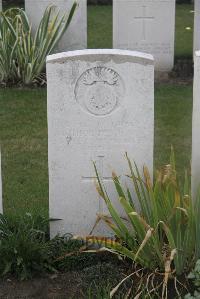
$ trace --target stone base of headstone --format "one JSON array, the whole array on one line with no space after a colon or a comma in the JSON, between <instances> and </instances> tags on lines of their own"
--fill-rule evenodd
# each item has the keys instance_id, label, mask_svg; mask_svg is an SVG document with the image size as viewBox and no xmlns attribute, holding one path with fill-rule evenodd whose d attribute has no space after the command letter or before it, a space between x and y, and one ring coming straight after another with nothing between
<instances>
[{"instance_id":1,"label":"stone base of headstone","mask_svg":"<svg viewBox=\"0 0 200 299\"><path fill-rule=\"evenodd\" d=\"M185 79L193 77L193 70L194 72L193 65L193 59L191 58L188 58L184 59L178 59L175 63L172 74L173 78L177 78L177 77L181 78L185 78Z\"/></svg>"},{"instance_id":2,"label":"stone base of headstone","mask_svg":"<svg viewBox=\"0 0 200 299\"><path fill-rule=\"evenodd\" d=\"M162 72L156 71L155 74L155 82L167 82L169 80L170 76L170 72Z\"/></svg>"}]
</instances>

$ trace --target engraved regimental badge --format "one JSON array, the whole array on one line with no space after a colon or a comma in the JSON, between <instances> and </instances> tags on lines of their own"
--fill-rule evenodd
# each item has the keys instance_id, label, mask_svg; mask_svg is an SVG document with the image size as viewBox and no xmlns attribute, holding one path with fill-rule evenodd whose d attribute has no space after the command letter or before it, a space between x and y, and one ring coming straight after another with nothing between
<instances>
[{"instance_id":1,"label":"engraved regimental badge","mask_svg":"<svg viewBox=\"0 0 200 299\"><path fill-rule=\"evenodd\" d=\"M99 116L109 114L115 110L120 104L123 94L123 83L121 78L117 72L110 68L98 66L93 68L89 69L82 74L77 81L75 89L75 96L77 101L81 106L84 109L90 113Z\"/></svg>"}]
</instances>

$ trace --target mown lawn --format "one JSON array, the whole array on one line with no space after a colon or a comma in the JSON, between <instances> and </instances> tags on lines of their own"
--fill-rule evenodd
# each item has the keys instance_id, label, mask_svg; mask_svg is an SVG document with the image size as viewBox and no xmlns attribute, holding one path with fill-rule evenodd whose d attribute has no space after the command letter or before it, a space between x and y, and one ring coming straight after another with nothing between
<instances>
[{"instance_id":1,"label":"mown lawn","mask_svg":"<svg viewBox=\"0 0 200 299\"><path fill-rule=\"evenodd\" d=\"M46 90L42 89L34 90L30 90L0 89L0 137L2 150L3 178L3 194L5 210L13 213L38 212L44 215L48 213L48 184L47 161L47 131L46 108Z\"/></svg>"},{"instance_id":2,"label":"mown lawn","mask_svg":"<svg viewBox=\"0 0 200 299\"><path fill-rule=\"evenodd\" d=\"M186 168L190 172L191 150L191 146L192 138L191 140L192 130L192 85L187 85L189 86L166 84L168 85L160 85L156 87L155 94L155 144L154 148L155 162L155 168L157 168L164 164L169 163L169 157L171 146L173 146L176 156L177 171L182 180Z\"/></svg>"},{"instance_id":3,"label":"mown lawn","mask_svg":"<svg viewBox=\"0 0 200 299\"><path fill-rule=\"evenodd\" d=\"M47 128L46 105L46 89L41 89L36 90L0 89L0 136L2 151L3 177L3 192L5 211L12 214L29 212L47 215L48 211L48 181L47 158ZM176 86L171 84L156 86L155 107L155 166L158 167L163 164L168 162L169 153L171 144L173 144L176 152L178 169L183 175L184 166L189 168L191 147L191 121L192 99L192 86Z\"/></svg>"},{"instance_id":4,"label":"mown lawn","mask_svg":"<svg viewBox=\"0 0 200 299\"><path fill-rule=\"evenodd\" d=\"M193 53L193 26L194 16L193 5L185 4L183 5L177 5L176 8L176 20L175 49L175 56L178 57L192 57Z\"/></svg>"}]
</instances>

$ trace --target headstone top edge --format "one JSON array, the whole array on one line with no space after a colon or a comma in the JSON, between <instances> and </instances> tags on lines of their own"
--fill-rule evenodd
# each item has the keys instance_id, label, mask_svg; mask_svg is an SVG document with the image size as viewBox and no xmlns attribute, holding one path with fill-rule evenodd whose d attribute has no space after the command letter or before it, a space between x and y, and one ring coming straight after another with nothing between
<instances>
[{"instance_id":1,"label":"headstone top edge","mask_svg":"<svg viewBox=\"0 0 200 299\"><path fill-rule=\"evenodd\" d=\"M84 50L79 50L63 52L47 56L46 62L49 63L57 63L62 62L68 59L79 58L83 58L88 56L99 55L103 55L107 56L112 55L117 57L117 56L133 58L137 63L137 59L139 61L143 60L145 63L150 64L154 64L154 59L152 55L150 54L145 53L136 51L125 50L117 49L86 49Z\"/></svg>"},{"instance_id":2,"label":"headstone top edge","mask_svg":"<svg viewBox=\"0 0 200 299\"><path fill-rule=\"evenodd\" d=\"M200 50L196 51L195 50L195 55L196 57L200 57Z\"/></svg>"}]
</instances>

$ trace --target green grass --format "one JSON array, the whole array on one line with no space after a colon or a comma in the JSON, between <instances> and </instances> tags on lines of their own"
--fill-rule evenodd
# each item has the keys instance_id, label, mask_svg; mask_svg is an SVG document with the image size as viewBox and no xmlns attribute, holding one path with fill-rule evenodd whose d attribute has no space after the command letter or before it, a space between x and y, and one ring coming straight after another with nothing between
<instances>
[{"instance_id":1,"label":"green grass","mask_svg":"<svg viewBox=\"0 0 200 299\"><path fill-rule=\"evenodd\" d=\"M155 162L155 169L169 162L169 158L170 148L172 144L175 151L176 156L177 170L181 178L183 178L185 168L190 169L191 152L191 148L192 124L192 85L187 86L181 85L174 85L168 84L166 85L161 85L156 88L155 101L155 144L154 148Z\"/></svg>"},{"instance_id":2,"label":"green grass","mask_svg":"<svg viewBox=\"0 0 200 299\"><path fill-rule=\"evenodd\" d=\"M185 4L183 5L177 5L176 12L176 25L175 46L175 56L178 57L192 57L193 51L193 28L194 14L193 9L194 9L193 5ZM187 26L191 28L191 30L186 30Z\"/></svg>"},{"instance_id":3,"label":"green grass","mask_svg":"<svg viewBox=\"0 0 200 299\"><path fill-rule=\"evenodd\" d=\"M34 213L40 211L41 214L46 216L48 212L48 184L47 161L47 131L46 108L46 90L17 90L7 89L5 90L0 90L0 138L2 147L3 165L3 174L4 204L6 212L21 213L32 211Z\"/></svg>"},{"instance_id":4,"label":"green grass","mask_svg":"<svg viewBox=\"0 0 200 299\"><path fill-rule=\"evenodd\" d=\"M48 212L48 182L47 159L47 128L46 105L46 89L31 90L9 89L0 89L0 137L2 149L3 183L3 188L4 206L7 213L12 214L30 212L46 216ZM167 84L156 87L155 112L155 166L157 167L168 162L170 150L170 145L173 144L177 155L177 167L183 175L184 167L188 167L190 162L191 148L191 125L192 103L192 86L178 86Z\"/></svg>"},{"instance_id":5,"label":"green grass","mask_svg":"<svg viewBox=\"0 0 200 299\"><path fill-rule=\"evenodd\" d=\"M112 6L88 6L88 48L112 48Z\"/></svg>"}]
</instances>

